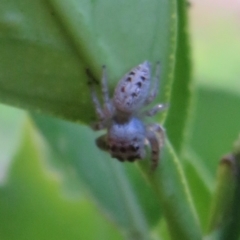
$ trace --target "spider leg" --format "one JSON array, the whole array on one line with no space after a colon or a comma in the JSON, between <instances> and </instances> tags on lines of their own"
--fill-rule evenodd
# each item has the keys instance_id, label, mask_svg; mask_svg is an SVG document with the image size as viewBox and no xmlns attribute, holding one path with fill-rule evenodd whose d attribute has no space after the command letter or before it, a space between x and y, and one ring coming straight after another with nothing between
<instances>
[{"instance_id":1,"label":"spider leg","mask_svg":"<svg viewBox=\"0 0 240 240\"><path fill-rule=\"evenodd\" d=\"M169 104L160 104L156 105L152 108L143 112L142 114L145 116L149 116L149 117L153 116L159 112L164 111L167 107L168 109Z\"/></svg>"},{"instance_id":2,"label":"spider leg","mask_svg":"<svg viewBox=\"0 0 240 240\"><path fill-rule=\"evenodd\" d=\"M164 143L164 130L160 125L156 124L152 124L148 126L147 127L147 131L146 136L150 144L151 148L151 170L155 170L158 164L160 152L160 150Z\"/></svg>"},{"instance_id":3,"label":"spider leg","mask_svg":"<svg viewBox=\"0 0 240 240\"><path fill-rule=\"evenodd\" d=\"M95 107L95 110L98 117L101 122L104 118L105 119L104 113L99 100L97 96L95 87L94 84L95 86L98 82L95 79L91 72L87 68L86 73L87 75L89 80L88 83L90 89L92 101Z\"/></svg>"},{"instance_id":4,"label":"spider leg","mask_svg":"<svg viewBox=\"0 0 240 240\"><path fill-rule=\"evenodd\" d=\"M99 125L99 126L100 127L94 127L93 125L93 129L97 130L100 129L104 129L100 125L104 125L104 123L107 119L112 117L114 111L113 108L111 100L109 98L108 86L107 81L107 77L106 68L107 67L103 66L103 71L102 75L101 88L103 96L104 106L105 107L102 107L98 97L97 96L95 85L98 84L93 75L88 68L86 72L89 79L89 81L88 83L90 88L92 101L95 107L96 115L97 113L98 119L101 121L97 124L95 124L95 126Z\"/></svg>"},{"instance_id":5,"label":"spider leg","mask_svg":"<svg viewBox=\"0 0 240 240\"><path fill-rule=\"evenodd\" d=\"M105 117L107 118L111 118L113 114L113 108L112 103L109 97L109 92L107 78L108 80L107 75L106 67L107 66L103 65L102 70L102 90L104 105L104 109Z\"/></svg>"},{"instance_id":6,"label":"spider leg","mask_svg":"<svg viewBox=\"0 0 240 240\"><path fill-rule=\"evenodd\" d=\"M107 103L109 103L109 93L108 89L107 74L106 67L104 64L102 67L102 92L105 105Z\"/></svg>"},{"instance_id":7,"label":"spider leg","mask_svg":"<svg viewBox=\"0 0 240 240\"><path fill-rule=\"evenodd\" d=\"M108 135L105 134L103 135L102 135L96 139L96 145L101 149L105 151L108 151L108 147L106 137Z\"/></svg>"},{"instance_id":8,"label":"spider leg","mask_svg":"<svg viewBox=\"0 0 240 240\"><path fill-rule=\"evenodd\" d=\"M149 95L145 101L145 105L147 105L151 103L156 97L158 93L159 89L160 75L160 62L157 62L156 66L156 70L155 75L153 79L153 82Z\"/></svg>"}]
</instances>

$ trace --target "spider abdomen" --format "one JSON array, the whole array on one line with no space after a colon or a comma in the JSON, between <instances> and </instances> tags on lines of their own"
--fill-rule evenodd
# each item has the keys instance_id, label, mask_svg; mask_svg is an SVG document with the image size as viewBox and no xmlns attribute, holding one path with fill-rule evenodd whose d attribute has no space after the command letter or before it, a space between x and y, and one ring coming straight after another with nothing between
<instances>
[{"instance_id":1,"label":"spider abdomen","mask_svg":"<svg viewBox=\"0 0 240 240\"><path fill-rule=\"evenodd\" d=\"M116 87L113 99L114 104L117 110L119 110L122 112L129 113L136 112L144 103L148 95L150 84L150 66L149 62L145 61L145 62L134 68L121 79Z\"/></svg>"}]
</instances>

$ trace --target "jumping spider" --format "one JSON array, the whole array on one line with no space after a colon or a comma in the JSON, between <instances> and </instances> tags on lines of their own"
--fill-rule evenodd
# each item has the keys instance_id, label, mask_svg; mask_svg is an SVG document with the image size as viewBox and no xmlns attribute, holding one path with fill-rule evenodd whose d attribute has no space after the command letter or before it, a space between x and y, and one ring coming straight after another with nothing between
<instances>
[{"instance_id":1,"label":"jumping spider","mask_svg":"<svg viewBox=\"0 0 240 240\"><path fill-rule=\"evenodd\" d=\"M160 64L157 63L156 71L151 88L150 90L151 71L149 62L146 61L134 68L120 80L116 88L112 99L109 98L108 86L107 81L106 67L104 65L101 85L104 104L102 108L94 87L94 82L96 82L89 72L87 72L90 80L89 84L91 91L91 95L99 121L93 125L94 130L107 129L107 133L99 137L96 141L97 146L103 150L108 151L113 158L117 158L120 162L127 161L133 162L138 159L143 159L145 156L145 147L146 143L150 144L151 150L151 168L154 169L158 166L159 153L164 141L164 130L161 125L155 123L146 125L142 120L144 116L150 117L163 110L168 106L165 104L159 104L146 111L141 111L141 108L151 103L157 95L159 86Z\"/></svg>"}]
</instances>

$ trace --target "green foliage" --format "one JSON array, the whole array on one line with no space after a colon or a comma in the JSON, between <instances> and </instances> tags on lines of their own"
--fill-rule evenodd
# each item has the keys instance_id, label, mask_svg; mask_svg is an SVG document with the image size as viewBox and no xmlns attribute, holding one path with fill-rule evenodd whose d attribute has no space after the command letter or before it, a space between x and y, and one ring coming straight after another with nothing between
<instances>
[{"instance_id":1,"label":"green foliage","mask_svg":"<svg viewBox=\"0 0 240 240\"><path fill-rule=\"evenodd\" d=\"M155 0L150 3L141 4L136 1L122 1L117 3L107 0L99 2L81 1L72 0L68 1L62 0L35 1L27 0L20 1L14 0L0 2L0 46L1 58L5 60L0 63L1 72L0 85L0 98L2 102L47 113L70 120L79 121L89 124L94 115L93 107L89 109L90 99L86 76L86 68L90 69L98 79L101 75L101 67L104 63L109 70L110 82L112 88L124 73L132 67L147 59L154 63L160 60L162 64L162 71L163 79L167 81L168 73L173 69L173 59L169 56L174 56L176 28L176 13L174 0L168 2Z\"/></svg>"},{"instance_id":2,"label":"green foliage","mask_svg":"<svg viewBox=\"0 0 240 240\"><path fill-rule=\"evenodd\" d=\"M9 172L6 183L0 187L0 217L1 221L0 232L0 238L4 240L16 239L20 240L31 239L97 239L99 235L106 239L121 239L121 236L114 226L103 220L99 212L93 204L86 199L83 194L74 195L62 195L60 190L62 185L62 181L61 176L53 172L46 171L42 161L44 152L41 148L35 132L28 120L24 128L25 133L21 143L20 149L16 155L12 160L14 161ZM89 231L90 224L94 231ZM82 187L81 192L86 191Z\"/></svg>"},{"instance_id":3,"label":"green foliage","mask_svg":"<svg viewBox=\"0 0 240 240\"><path fill-rule=\"evenodd\" d=\"M234 215L236 222L228 224L223 220L231 218L239 198L236 185L236 179L225 165L220 165L216 190L213 192L215 174L220 157L230 150L239 129L240 114L238 110L240 99L238 95L218 88L202 87L197 86L197 91L193 92L192 86L190 52L187 31L187 5L185 1L112 1L48 0L44 1L16 0L5 0L0 2L0 102L34 111L29 116L23 111L0 106L0 138L1 148L0 173L0 240L39 239L173 239L183 240L202 239L204 234L210 239L223 239L238 220L238 214ZM161 94L156 101L170 102L170 108L163 117L167 133L167 137L158 168L154 173L150 172L148 158L137 164L127 163L123 164L111 158L108 153L100 151L94 143L99 134L92 131L89 126L95 117L87 84L86 69L90 70L97 80L101 78L101 65L106 64L108 68L109 81L111 92L120 78L127 70L147 59L153 63L160 60L162 68ZM226 198L224 193L232 197Z\"/></svg>"},{"instance_id":4,"label":"green foliage","mask_svg":"<svg viewBox=\"0 0 240 240\"><path fill-rule=\"evenodd\" d=\"M180 0L178 3L177 14L178 12L178 31L176 45L175 61L174 76L174 80L172 88L172 92L170 101L171 105L169 109L168 115L166 123L166 127L168 130L168 135L176 151L180 153L184 143L183 139L186 134L186 127L188 115L190 111L191 95L191 88L192 82L191 75L191 71L190 52L188 35L187 30L187 17L186 13L187 5L184 0Z\"/></svg>"}]
</instances>

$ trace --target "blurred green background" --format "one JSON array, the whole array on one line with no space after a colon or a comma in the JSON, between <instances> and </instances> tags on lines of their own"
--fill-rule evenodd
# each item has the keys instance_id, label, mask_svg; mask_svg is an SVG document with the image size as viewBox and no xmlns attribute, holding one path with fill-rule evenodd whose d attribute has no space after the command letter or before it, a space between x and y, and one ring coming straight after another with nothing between
<instances>
[{"instance_id":1,"label":"blurred green background","mask_svg":"<svg viewBox=\"0 0 240 240\"><path fill-rule=\"evenodd\" d=\"M73 170L65 163L58 168L64 168L67 173L63 174L50 164L46 159L50 158L57 158L45 144L35 124L41 124L41 116L33 115L36 122L32 122L32 117L25 111L2 105L0 109L0 234L0 240L61 239L125 239L125 234L113 221L109 213L102 210L88 191L85 181L74 181L76 177ZM191 2L189 10L189 30L191 42L194 71L194 99L193 106L194 112L191 117L189 136L185 153L185 170L203 230L206 230L207 220L209 213L210 201L215 182L216 171L220 157L232 150L233 143L238 136L240 128L240 66L240 3L234 0L228 1L220 0L206 1L196 0ZM86 134L92 134L89 129L82 127ZM87 180L93 176L85 176Z\"/></svg>"}]
</instances>

